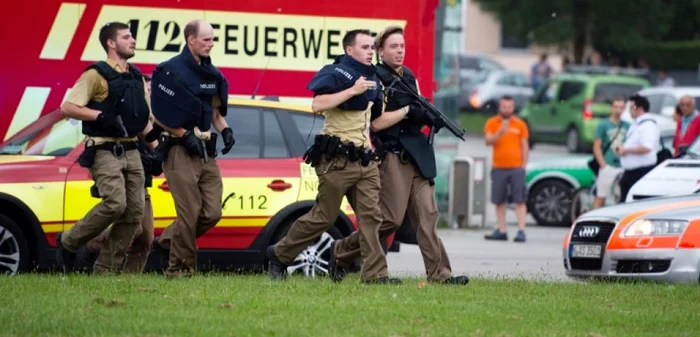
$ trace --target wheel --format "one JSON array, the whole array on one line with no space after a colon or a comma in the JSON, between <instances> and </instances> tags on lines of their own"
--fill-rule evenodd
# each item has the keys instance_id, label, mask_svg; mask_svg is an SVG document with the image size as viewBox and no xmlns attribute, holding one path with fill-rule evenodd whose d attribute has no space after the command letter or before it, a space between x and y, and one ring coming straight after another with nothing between
<instances>
[{"instance_id":1,"label":"wheel","mask_svg":"<svg viewBox=\"0 0 700 337\"><path fill-rule=\"evenodd\" d=\"M571 224L571 206L574 195L574 189L567 183L560 180L550 179L538 183L530 190L529 197L530 212L538 224L544 226L563 226Z\"/></svg>"},{"instance_id":2,"label":"wheel","mask_svg":"<svg viewBox=\"0 0 700 337\"><path fill-rule=\"evenodd\" d=\"M339 229L334 226L327 230L318 238L312 242L308 247L304 248L291 264L287 268L288 275L301 274L307 277L328 276L328 267L330 259L331 250L334 240L342 239L343 236ZM287 222L283 231L277 234L273 244L279 241L287 232L295 219Z\"/></svg>"},{"instance_id":3,"label":"wheel","mask_svg":"<svg viewBox=\"0 0 700 337\"><path fill-rule=\"evenodd\" d=\"M30 256L28 245L25 238L18 225L10 218L0 214L0 274L9 275L14 275L20 272L28 270Z\"/></svg>"},{"instance_id":4,"label":"wheel","mask_svg":"<svg viewBox=\"0 0 700 337\"><path fill-rule=\"evenodd\" d=\"M568 152L573 153L579 152L580 150L580 136L578 130L574 127L573 127L568 130L567 136L566 145Z\"/></svg>"},{"instance_id":5,"label":"wheel","mask_svg":"<svg viewBox=\"0 0 700 337\"><path fill-rule=\"evenodd\" d=\"M570 215L571 215L571 223L573 224L579 216L592 209L592 204L594 196L593 194L595 189L584 188L577 191L574 195L572 199Z\"/></svg>"}]
</instances>

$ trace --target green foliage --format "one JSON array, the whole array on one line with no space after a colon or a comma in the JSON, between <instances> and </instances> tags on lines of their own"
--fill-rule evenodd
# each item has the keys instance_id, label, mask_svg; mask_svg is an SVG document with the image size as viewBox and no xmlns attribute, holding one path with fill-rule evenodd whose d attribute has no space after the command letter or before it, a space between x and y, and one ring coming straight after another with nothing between
<instances>
[{"instance_id":1,"label":"green foliage","mask_svg":"<svg viewBox=\"0 0 700 337\"><path fill-rule=\"evenodd\" d=\"M692 41L677 41L658 43L652 43L634 48L633 52L641 55L645 55L646 60L652 68L656 68L684 70L697 70L700 63L700 40L694 40Z\"/></svg>"}]
</instances>

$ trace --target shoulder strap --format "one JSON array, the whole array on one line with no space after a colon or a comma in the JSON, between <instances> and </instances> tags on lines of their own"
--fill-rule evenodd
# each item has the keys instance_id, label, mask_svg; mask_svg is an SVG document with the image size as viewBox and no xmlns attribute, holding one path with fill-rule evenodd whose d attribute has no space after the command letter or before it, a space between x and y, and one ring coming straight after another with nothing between
<instances>
[{"instance_id":1,"label":"shoulder strap","mask_svg":"<svg viewBox=\"0 0 700 337\"><path fill-rule=\"evenodd\" d=\"M86 71L90 69L94 69L104 78L109 82L120 77L119 73L115 70L105 61L99 61L87 67Z\"/></svg>"},{"instance_id":2,"label":"shoulder strap","mask_svg":"<svg viewBox=\"0 0 700 337\"><path fill-rule=\"evenodd\" d=\"M133 64L129 63L128 62L129 71L136 77L140 79L142 77L143 77L142 73L138 67Z\"/></svg>"},{"instance_id":3,"label":"shoulder strap","mask_svg":"<svg viewBox=\"0 0 700 337\"><path fill-rule=\"evenodd\" d=\"M613 138L614 139L616 139L619 134L621 130L623 124L621 120L620 123L617 129L616 133ZM611 139L609 143L607 144L605 148L602 152L604 154L607 152L612 144L613 140Z\"/></svg>"}]
</instances>

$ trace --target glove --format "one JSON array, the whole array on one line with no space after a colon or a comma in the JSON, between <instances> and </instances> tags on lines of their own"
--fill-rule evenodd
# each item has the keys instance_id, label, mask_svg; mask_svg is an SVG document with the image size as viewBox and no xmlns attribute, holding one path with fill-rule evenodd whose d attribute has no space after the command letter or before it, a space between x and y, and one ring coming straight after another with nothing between
<instances>
[{"instance_id":1,"label":"glove","mask_svg":"<svg viewBox=\"0 0 700 337\"><path fill-rule=\"evenodd\" d=\"M408 119L414 123L422 123L424 117L425 117L426 113L421 107L416 104L411 104L409 107L409 111L406 115Z\"/></svg>"},{"instance_id":2,"label":"glove","mask_svg":"<svg viewBox=\"0 0 700 337\"><path fill-rule=\"evenodd\" d=\"M404 106L412 104L414 100L413 97L412 97L407 94L400 92L395 92L394 95L398 106Z\"/></svg>"},{"instance_id":3,"label":"glove","mask_svg":"<svg viewBox=\"0 0 700 337\"><path fill-rule=\"evenodd\" d=\"M436 118L438 119L431 120L431 124L435 129L436 134L440 129L444 128L446 125L445 121L441 118Z\"/></svg>"},{"instance_id":4,"label":"glove","mask_svg":"<svg viewBox=\"0 0 700 337\"><path fill-rule=\"evenodd\" d=\"M204 157L201 139L196 136L192 130L188 130L183 136L180 141L181 141L181 145L185 147L189 155L194 156Z\"/></svg>"},{"instance_id":5,"label":"glove","mask_svg":"<svg viewBox=\"0 0 700 337\"><path fill-rule=\"evenodd\" d=\"M121 135L123 133L122 128L116 115L111 113L102 112L98 114L96 121L101 127L103 129L107 131L112 131L116 132Z\"/></svg>"},{"instance_id":6,"label":"glove","mask_svg":"<svg viewBox=\"0 0 700 337\"><path fill-rule=\"evenodd\" d=\"M221 131L222 138L223 136L224 147L222 151L222 154L227 154L235 143L235 140L233 136L233 133L232 128L228 127Z\"/></svg>"}]
</instances>

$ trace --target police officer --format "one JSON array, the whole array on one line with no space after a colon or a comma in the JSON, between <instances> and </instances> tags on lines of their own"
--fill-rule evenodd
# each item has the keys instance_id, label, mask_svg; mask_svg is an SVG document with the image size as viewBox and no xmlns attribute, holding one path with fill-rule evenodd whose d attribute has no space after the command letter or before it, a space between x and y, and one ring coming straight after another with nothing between
<instances>
[{"instance_id":1,"label":"police officer","mask_svg":"<svg viewBox=\"0 0 700 337\"><path fill-rule=\"evenodd\" d=\"M445 126L431 120L419 106L413 103L413 98L406 93L387 89L385 91L386 111L372 122L373 136L386 152L380 165L381 189L379 200L383 218L379 231L380 239L385 240L387 236L399 228L407 211L412 224L417 232L417 241L423 257L428 281L439 283L460 284L467 284L469 279L465 276L452 277L448 255L436 231L438 216L433 180L436 175L436 165L433 147L429 144L427 136L421 132L421 127L426 124L439 128ZM403 28L395 26L386 29L377 36L376 45L382 62L377 67L377 72L383 85L388 86L393 78L397 76L415 91L419 93L418 84L413 72L403 65L405 49ZM334 243L329 266L329 276L336 281L341 281L347 269L361 254L359 239L362 233L355 231L349 236Z\"/></svg>"},{"instance_id":2,"label":"police officer","mask_svg":"<svg viewBox=\"0 0 700 337\"><path fill-rule=\"evenodd\" d=\"M126 256L123 271L126 273L142 273L144 269L151 251L151 245L154 239L154 222L153 211L150 194L147 189L152 186L152 180L153 176L159 176L162 172L162 161L157 153L150 149L144 141L139 141L139 148L145 173L144 200L144 210L141 225L137 228ZM88 269L93 265L109 234L111 227L102 232L99 236L91 240L84 246L79 249L78 254L78 264L83 268ZM100 194L95 185L93 197L99 198Z\"/></svg>"},{"instance_id":3,"label":"police officer","mask_svg":"<svg viewBox=\"0 0 700 337\"><path fill-rule=\"evenodd\" d=\"M107 60L90 65L76 82L61 109L65 116L82 120L82 132L86 135L85 150L79 159L79 164L89 169L102 198L101 202L91 209L86 216L64 233L57 234L57 261L65 271L72 271L75 266L77 249L101 233L113 222L112 228L94 266L94 273L99 274L121 271L125 255L135 231L141 223L144 206L144 171L137 146L138 136L145 138L152 126L149 120L150 112L144 78L138 68L126 61L134 56L135 42L127 24L112 21L100 29L99 40L107 54Z\"/></svg>"},{"instance_id":4,"label":"police officer","mask_svg":"<svg viewBox=\"0 0 700 337\"><path fill-rule=\"evenodd\" d=\"M177 218L152 244L161 257L161 262L168 255L168 263L165 273L167 277L188 277L193 275L196 265L196 252L195 239L217 224L221 217L221 207L223 188L222 179L216 160L216 134L210 133L211 124L221 133L224 145L223 154L228 153L234 143L233 132L224 118L227 112L228 90L227 80L212 63L210 55L214 37L212 25L201 20L193 20L186 25L184 31L186 44L181 53L156 67L152 77L152 105L156 122L166 131L160 145L164 154L163 170L175 203Z\"/></svg>"},{"instance_id":5,"label":"police officer","mask_svg":"<svg viewBox=\"0 0 700 337\"><path fill-rule=\"evenodd\" d=\"M377 154L372 150L369 132L370 121L381 114L383 107L382 97L374 67L371 63L374 54L373 41L368 30L353 30L346 33L342 41L345 54L339 57L334 64L324 66L314 77L307 87L314 92L312 110L317 113L322 112L325 116L323 128L315 138L315 142L305 155L306 160L314 167L319 180L318 192L315 204L310 211L292 224L287 233L277 244L268 247L269 275L273 280L286 277L286 269L303 249L336 222L343 196L352 193L361 234L358 239L363 263L361 280L366 283L400 283L399 279L389 278L385 255L379 240L378 229L382 220L378 202L380 186Z\"/></svg>"}]
</instances>

